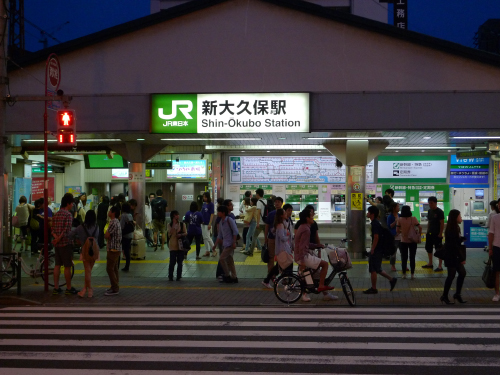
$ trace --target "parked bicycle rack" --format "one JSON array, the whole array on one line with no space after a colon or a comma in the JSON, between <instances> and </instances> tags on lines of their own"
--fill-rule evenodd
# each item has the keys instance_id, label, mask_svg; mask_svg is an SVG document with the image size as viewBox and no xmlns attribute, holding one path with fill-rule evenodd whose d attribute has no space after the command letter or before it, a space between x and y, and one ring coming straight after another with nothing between
<instances>
[{"instance_id":1,"label":"parked bicycle rack","mask_svg":"<svg viewBox=\"0 0 500 375\"><path fill-rule=\"evenodd\" d=\"M10 257L12 262L11 264L14 264L16 267L17 287L17 295L21 295L21 278L22 280L21 274L22 270L21 267L21 263L18 258L18 253L0 253L0 257ZM0 293L3 292L3 288L0 288ZM5 271L0 271L0 272L4 272Z\"/></svg>"}]
</instances>

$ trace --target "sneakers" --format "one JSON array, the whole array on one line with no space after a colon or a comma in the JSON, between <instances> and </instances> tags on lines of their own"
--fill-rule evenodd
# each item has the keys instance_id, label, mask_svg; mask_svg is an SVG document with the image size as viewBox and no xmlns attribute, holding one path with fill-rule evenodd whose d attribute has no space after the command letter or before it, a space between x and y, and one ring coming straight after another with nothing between
<instances>
[{"instance_id":1,"label":"sneakers","mask_svg":"<svg viewBox=\"0 0 500 375\"><path fill-rule=\"evenodd\" d=\"M402 279L406 279L406 274L405 272L402 276Z\"/></svg>"},{"instance_id":2,"label":"sneakers","mask_svg":"<svg viewBox=\"0 0 500 375\"><path fill-rule=\"evenodd\" d=\"M107 296L111 296L120 294L119 293L119 291L107 290L104 295Z\"/></svg>"},{"instance_id":3,"label":"sneakers","mask_svg":"<svg viewBox=\"0 0 500 375\"><path fill-rule=\"evenodd\" d=\"M328 293L323 296L323 301L333 301L338 300L339 297L330 293Z\"/></svg>"},{"instance_id":4,"label":"sneakers","mask_svg":"<svg viewBox=\"0 0 500 375\"><path fill-rule=\"evenodd\" d=\"M246 252L245 248L243 248L238 252L242 253L246 253Z\"/></svg>"},{"instance_id":5,"label":"sneakers","mask_svg":"<svg viewBox=\"0 0 500 375\"><path fill-rule=\"evenodd\" d=\"M363 294L377 294L378 292L378 290L377 289L373 289L371 286L370 288L364 291L363 290Z\"/></svg>"},{"instance_id":6,"label":"sneakers","mask_svg":"<svg viewBox=\"0 0 500 375\"><path fill-rule=\"evenodd\" d=\"M442 272L443 270L443 268L440 268L438 267L434 269L434 272Z\"/></svg>"},{"instance_id":7,"label":"sneakers","mask_svg":"<svg viewBox=\"0 0 500 375\"><path fill-rule=\"evenodd\" d=\"M54 295L58 295L63 293L63 290L61 288L55 289L55 287L52 294Z\"/></svg>"},{"instance_id":8,"label":"sneakers","mask_svg":"<svg viewBox=\"0 0 500 375\"><path fill-rule=\"evenodd\" d=\"M261 283L264 287L269 289L273 289L273 287L269 284L271 283L265 283L267 282L263 281Z\"/></svg>"},{"instance_id":9,"label":"sneakers","mask_svg":"<svg viewBox=\"0 0 500 375\"><path fill-rule=\"evenodd\" d=\"M500 295L498 294L496 294L492 299L492 301L496 302L500 301Z\"/></svg>"},{"instance_id":10,"label":"sneakers","mask_svg":"<svg viewBox=\"0 0 500 375\"><path fill-rule=\"evenodd\" d=\"M305 302L310 302L311 300L311 299L307 294L303 294L302 297L302 301Z\"/></svg>"},{"instance_id":11,"label":"sneakers","mask_svg":"<svg viewBox=\"0 0 500 375\"><path fill-rule=\"evenodd\" d=\"M253 253L250 253L245 251L244 253L243 251L243 254L248 256L253 257Z\"/></svg>"},{"instance_id":12,"label":"sneakers","mask_svg":"<svg viewBox=\"0 0 500 375\"><path fill-rule=\"evenodd\" d=\"M391 287L390 290L390 291L394 291L392 290L394 289L397 282L397 278L393 277L393 278L390 282Z\"/></svg>"},{"instance_id":13,"label":"sneakers","mask_svg":"<svg viewBox=\"0 0 500 375\"><path fill-rule=\"evenodd\" d=\"M65 292L66 295L70 295L74 294L73 295L78 293L78 289L77 291L73 286L71 289L66 289Z\"/></svg>"}]
</instances>

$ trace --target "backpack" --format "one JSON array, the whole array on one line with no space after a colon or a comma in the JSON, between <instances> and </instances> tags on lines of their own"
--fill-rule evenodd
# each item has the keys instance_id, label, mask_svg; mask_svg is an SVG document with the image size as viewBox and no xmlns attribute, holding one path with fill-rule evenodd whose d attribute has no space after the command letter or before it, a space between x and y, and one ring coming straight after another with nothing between
<instances>
[{"instance_id":1,"label":"backpack","mask_svg":"<svg viewBox=\"0 0 500 375\"><path fill-rule=\"evenodd\" d=\"M267 219L270 212L274 210L274 206L272 203L270 206L269 201L271 200L268 200L267 204L264 200L260 199L259 202L260 202L265 206L264 211L265 212L261 212L261 216L263 223L267 223Z\"/></svg>"},{"instance_id":2,"label":"backpack","mask_svg":"<svg viewBox=\"0 0 500 375\"><path fill-rule=\"evenodd\" d=\"M97 257L99 253L99 247L97 243L97 239L95 237L98 228L96 225L94 232L91 236L84 225L82 225L83 228L87 236L87 238L85 242L82 247L82 253L85 259L83 260L95 260Z\"/></svg>"},{"instance_id":3,"label":"backpack","mask_svg":"<svg viewBox=\"0 0 500 375\"><path fill-rule=\"evenodd\" d=\"M157 220L164 221L165 219L165 208L163 204L163 198L159 197L156 197L151 203L152 220Z\"/></svg>"},{"instance_id":4,"label":"backpack","mask_svg":"<svg viewBox=\"0 0 500 375\"><path fill-rule=\"evenodd\" d=\"M397 249L394 243L394 237L389 229L387 228L382 227L382 238L378 240L382 242L381 243L383 250L384 256L390 256L394 255Z\"/></svg>"}]
</instances>

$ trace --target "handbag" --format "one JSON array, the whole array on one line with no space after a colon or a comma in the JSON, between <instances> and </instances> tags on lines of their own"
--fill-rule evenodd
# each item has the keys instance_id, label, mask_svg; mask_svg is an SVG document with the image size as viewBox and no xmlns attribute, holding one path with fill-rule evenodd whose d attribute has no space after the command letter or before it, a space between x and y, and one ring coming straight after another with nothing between
<instances>
[{"instance_id":1,"label":"handbag","mask_svg":"<svg viewBox=\"0 0 500 375\"><path fill-rule=\"evenodd\" d=\"M492 261L491 256L486 263L485 261L485 268L483 272L482 279L482 280L487 288L492 289L495 287L495 280L496 276L494 271L493 270Z\"/></svg>"},{"instance_id":2,"label":"handbag","mask_svg":"<svg viewBox=\"0 0 500 375\"><path fill-rule=\"evenodd\" d=\"M411 225L407 235L407 237L411 244L412 243L421 243L421 238L420 234L416 225Z\"/></svg>"},{"instance_id":3,"label":"handbag","mask_svg":"<svg viewBox=\"0 0 500 375\"><path fill-rule=\"evenodd\" d=\"M35 219L32 215L32 210L29 210L30 214L30 218L29 223L31 229L35 231L37 231L38 230L40 226L38 220Z\"/></svg>"},{"instance_id":4,"label":"handbag","mask_svg":"<svg viewBox=\"0 0 500 375\"><path fill-rule=\"evenodd\" d=\"M135 229L133 233L133 239L135 240L139 240L144 238L143 230L138 226L136 225Z\"/></svg>"},{"instance_id":5,"label":"handbag","mask_svg":"<svg viewBox=\"0 0 500 375\"><path fill-rule=\"evenodd\" d=\"M284 270L285 269L289 267L293 262L293 259L291 255L285 251L283 251L279 253L277 257L277 261L280 268Z\"/></svg>"},{"instance_id":6,"label":"handbag","mask_svg":"<svg viewBox=\"0 0 500 375\"><path fill-rule=\"evenodd\" d=\"M270 259L269 258L269 251L267 246L263 245L262 248L261 254L261 258L262 262L267 263L269 263Z\"/></svg>"},{"instance_id":7,"label":"handbag","mask_svg":"<svg viewBox=\"0 0 500 375\"><path fill-rule=\"evenodd\" d=\"M191 250L191 246L188 238L186 237L182 237L178 239L178 243L179 249L180 250L188 251Z\"/></svg>"},{"instance_id":8,"label":"handbag","mask_svg":"<svg viewBox=\"0 0 500 375\"><path fill-rule=\"evenodd\" d=\"M446 244L445 244L439 248L435 251L434 256L442 260L446 260L447 257Z\"/></svg>"},{"instance_id":9,"label":"handbag","mask_svg":"<svg viewBox=\"0 0 500 375\"><path fill-rule=\"evenodd\" d=\"M12 226L18 228L20 227L19 222L19 217L17 216L13 216L12 219Z\"/></svg>"}]
</instances>

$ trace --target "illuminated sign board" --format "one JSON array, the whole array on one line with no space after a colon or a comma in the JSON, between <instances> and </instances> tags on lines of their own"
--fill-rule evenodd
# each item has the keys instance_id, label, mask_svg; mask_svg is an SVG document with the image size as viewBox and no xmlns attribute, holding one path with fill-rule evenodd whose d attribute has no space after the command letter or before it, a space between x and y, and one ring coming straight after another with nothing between
<instances>
[{"instance_id":1,"label":"illuminated sign board","mask_svg":"<svg viewBox=\"0 0 500 375\"><path fill-rule=\"evenodd\" d=\"M179 162L173 161L173 167L174 168L167 170L167 178L199 179L207 179L207 160L180 160Z\"/></svg>"},{"instance_id":2,"label":"illuminated sign board","mask_svg":"<svg viewBox=\"0 0 500 375\"><path fill-rule=\"evenodd\" d=\"M448 156L378 156L378 182L383 183L398 182L402 183L406 181L417 182L447 183Z\"/></svg>"},{"instance_id":3,"label":"illuminated sign board","mask_svg":"<svg viewBox=\"0 0 500 375\"><path fill-rule=\"evenodd\" d=\"M152 94L151 99L151 133L176 133L183 134L226 133L236 134L241 133L302 132L309 132L309 93L239 93L237 94Z\"/></svg>"}]
</instances>

